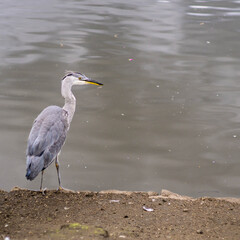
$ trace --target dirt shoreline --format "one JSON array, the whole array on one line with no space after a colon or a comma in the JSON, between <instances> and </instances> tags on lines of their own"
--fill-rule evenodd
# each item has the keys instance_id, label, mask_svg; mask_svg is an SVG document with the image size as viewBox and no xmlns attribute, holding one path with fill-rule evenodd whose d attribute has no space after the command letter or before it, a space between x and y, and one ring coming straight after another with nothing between
<instances>
[{"instance_id":1,"label":"dirt shoreline","mask_svg":"<svg viewBox=\"0 0 240 240\"><path fill-rule=\"evenodd\" d=\"M234 198L212 198L204 197L196 199L172 193L166 190L162 191L161 195L154 192L130 192L111 190L113 191L89 192L65 192L53 190L47 190L44 196L42 193L18 188L14 188L12 191L8 192L0 190L0 236L4 239L40 239L142 239L172 239L176 240L181 239L240 239L240 199Z\"/></svg>"}]
</instances>

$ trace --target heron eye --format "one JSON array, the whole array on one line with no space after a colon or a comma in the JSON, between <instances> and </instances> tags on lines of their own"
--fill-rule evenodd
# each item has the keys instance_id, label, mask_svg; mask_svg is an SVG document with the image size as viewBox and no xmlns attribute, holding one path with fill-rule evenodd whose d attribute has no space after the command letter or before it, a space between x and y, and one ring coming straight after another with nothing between
<instances>
[{"instance_id":1,"label":"heron eye","mask_svg":"<svg viewBox=\"0 0 240 240\"><path fill-rule=\"evenodd\" d=\"M81 76L80 78L79 76L79 80L82 80Z\"/></svg>"}]
</instances>

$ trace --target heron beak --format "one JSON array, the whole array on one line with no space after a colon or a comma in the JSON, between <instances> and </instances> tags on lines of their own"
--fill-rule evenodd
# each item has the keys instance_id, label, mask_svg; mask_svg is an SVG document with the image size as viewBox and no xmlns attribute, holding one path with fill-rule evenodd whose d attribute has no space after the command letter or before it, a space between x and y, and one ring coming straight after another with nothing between
<instances>
[{"instance_id":1,"label":"heron beak","mask_svg":"<svg viewBox=\"0 0 240 240\"><path fill-rule=\"evenodd\" d=\"M103 85L103 84L91 79L85 80L85 82L89 84L99 85Z\"/></svg>"}]
</instances>

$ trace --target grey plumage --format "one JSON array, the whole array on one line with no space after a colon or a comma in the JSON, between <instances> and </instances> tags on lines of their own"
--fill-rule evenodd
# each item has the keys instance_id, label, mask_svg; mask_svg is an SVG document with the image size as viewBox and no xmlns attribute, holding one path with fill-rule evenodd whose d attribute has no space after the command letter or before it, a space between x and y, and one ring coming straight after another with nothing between
<instances>
[{"instance_id":1,"label":"grey plumage","mask_svg":"<svg viewBox=\"0 0 240 240\"><path fill-rule=\"evenodd\" d=\"M68 113L63 109L57 106L49 106L42 111L39 115L34 122L29 136L27 150L27 167L30 171L27 177L27 179L33 180L39 173L41 171L48 167L54 160L59 152L65 141L67 132L69 126L67 118Z\"/></svg>"},{"instance_id":2,"label":"grey plumage","mask_svg":"<svg viewBox=\"0 0 240 240\"><path fill-rule=\"evenodd\" d=\"M62 95L65 99L65 104L63 108L56 106L50 106L44 109L38 116L35 120L29 135L26 153L26 166L27 164L26 178L29 180L33 180L42 170L42 176L40 188L41 190L42 188L43 171L55 160L58 176L59 188L61 188L60 174L59 172L58 155L65 141L68 129L69 129L71 121L75 111L76 104L76 100L74 96L71 91L71 87L74 85L92 84L99 85L103 85L88 78L84 75L80 73L74 72L69 72L64 77L62 81L62 90L61 88Z\"/></svg>"}]
</instances>

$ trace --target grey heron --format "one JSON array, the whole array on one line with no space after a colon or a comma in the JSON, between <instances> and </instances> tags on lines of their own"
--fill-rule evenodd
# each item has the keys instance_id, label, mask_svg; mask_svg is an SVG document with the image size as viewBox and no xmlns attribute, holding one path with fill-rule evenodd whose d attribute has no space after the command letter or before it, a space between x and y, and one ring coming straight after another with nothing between
<instances>
[{"instance_id":1,"label":"grey heron","mask_svg":"<svg viewBox=\"0 0 240 240\"><path fill-rule=\"evenodd\" d=\"M42 171L41 178L40 190L42 190L43 176L44 171L54 160L56 165L59 187L59 189L63 189L61 185L61 181L59 169L59 164L58 157L62 147L65 141L66 137L68 131L75 111L76 105L76 99L73 94L71 90L73 85L83 85L87 84L104 85L85 76L85 75L78 72L67 72L62 80L61 91L62 96L65 98L65 103L63 107L55 106L49 106L44 109L37 117L34 121L28 139L26 154L26 177L29 181L35 179L38 174Z\"/></svg>"}]
</instances>

